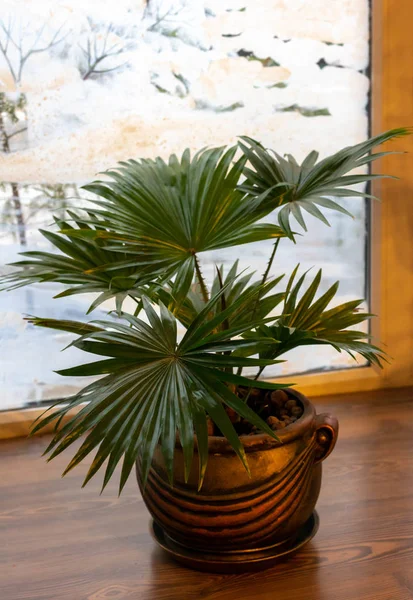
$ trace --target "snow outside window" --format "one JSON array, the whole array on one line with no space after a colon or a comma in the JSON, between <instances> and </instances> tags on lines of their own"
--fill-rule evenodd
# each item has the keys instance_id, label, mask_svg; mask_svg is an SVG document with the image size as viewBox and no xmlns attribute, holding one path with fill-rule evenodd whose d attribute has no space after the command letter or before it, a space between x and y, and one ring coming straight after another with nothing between
<instances>
[{"instance_id":1,"label":"snow outside window","mask_svg":"<svg viewBox=\"0 0 413 600\"><path fill-rule=\"evenodd\" d=\"M37 229L50 225L52 211L63 214L67 207L85 204L85 193L79 188L98 173L124 159L181 153L184 149L233 143L239 134L249 135L281 153L289 152L301 159L314 148L323 156L365 138L368 133L369 0L116 0L0 0L0 273L7 273L20 251L49 248ZM64 379L52 372L84 359L74 350L59 353L69 340L67 335L34 329L23 320L24 314L81 320L91 300L87 295L52 301L59 288L43 285L0 294L0 410L33 404L70 393L84 382ZM356 217L354 221L338 213L331 214L331 229L309 217L310 231L295 245L285 240L280 246L275 272L290 272L298 261L304 270L314 265L323 267L325 288L338 279L342 280L337 302L364 297L366 286L366 215L363 200L350 198L346 203ZM272 375L354 366L349 357L321 347L294 351L287 366L279 365ZM205 273L212 278L214 261L228 265L240 257L241 267L251 266L259 274L263 271L272 244L263 242L243 249L235 248L203 256Z\"/></svg>"}]
</instances>

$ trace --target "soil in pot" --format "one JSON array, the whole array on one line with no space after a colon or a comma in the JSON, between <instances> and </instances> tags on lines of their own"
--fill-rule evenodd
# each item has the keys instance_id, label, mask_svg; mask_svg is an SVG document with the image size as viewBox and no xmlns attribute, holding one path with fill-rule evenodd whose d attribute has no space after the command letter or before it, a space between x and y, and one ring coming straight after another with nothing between
<instances>
[{"instance_id":1,"label":"soil in pot","mask_svg":"<svg viewBox=\"0 0 413 600\"><path fill-rule=\"evenodd\" d=\"M239 387L236 391L237 395L244 399L248 396L247 404L275 431L280 430L297 421L303 415L303 408L299 400L291 396L284 390L269 391L256 388L248 389L250 388ZM254 435L262 432L258 428L239 416L235 411L230 408L226 407L226 411L239 436L244 435ZM215 424L209 419L208 426L208 431L209 435L222 436L222 434Z\"/></svg>"}]
</instances>

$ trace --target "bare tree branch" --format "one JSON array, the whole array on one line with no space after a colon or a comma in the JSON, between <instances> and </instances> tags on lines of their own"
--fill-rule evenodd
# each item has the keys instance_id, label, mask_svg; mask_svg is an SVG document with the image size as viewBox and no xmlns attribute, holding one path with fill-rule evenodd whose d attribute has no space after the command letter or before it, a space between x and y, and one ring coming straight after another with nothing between
<instances>
[{"instance_id":1,"label":"bare tree branch","mask_svg":"<svg viewBox=\"0 0 413 600\"><path fill-rule=\"evenodd\" d=\"M14 69L8 54L9 44L11 37L11 30L12 26L9 18L8 28L5 27L4 23L0 21L0 26L5 34L6 39L4 43L0 38L0 50L2 53L8 66L11 76L16 84L17 76Z\"/></svg>"},{"instance_id":2,"label":"bare tree branch","mask_svg":"<svg viewBox=\"0 0 413 600\"><path fill-rule=\"evenodd\" d=\"M177 17L182 11L183 7L180 7L173 11L173 7L171 7L162 15L159 14L159 10L154 22L148 27L147 31L152 32L157 31L158 26L164 21L171 17ZM150 2L148 1L144 12L143 19L148 18L150 8Z\"/></svg>"},{"instance_id":3,"label":"bare tree branch","mask_svg":"<svg viewBox=\"0 0 413 600\"><path fill-rule=\"evenodd\" d=\"M78 200L80 197L76 184L43 184L32 186L32 189L39 194L30 200L29 208L27 213L26 222L31 221L40 211L47 210L52 211L63 219L66 213L66 210L72 206L71 200Z\"/></svg>"},{"instance_id":4,"label":"bare tree branch","mask_svg":"<svg viewBox=\"0 0 413 600\"><path fill-rule=\"evenodd\" d=\"M24 68L31 56L45 52L62 42L67 35L61 35L63 25L54 33L50 40L41 45L41 41L46 27L46 22L41 26L35 36L34 40L28 48L24 48L24 36L21 26L16 33L15 22L9 17L7 24L0 19L0 52L3 56L15 85L20 86ZM0 139L3 152L9 153L11 151L10 140L15 136L27 130L27 126L9 134L6 129L6 123L3 117L3 113L16 122L18 118L16 112L19 107L19 103L25 96L20 94L20 99L17 103L6 100L4 93L0 98ZM18 183L11 183L11 197L9 201L14 208L14 213L20 243L23 247L27 245L26 227ZM12 46L17 54L17 65L13 64L10 50Z\"/></svg>"},{"instance_id":5,"label":"bare tree branch","mask_svg":"<svg viewBox=\"0 0 413 600\"><path fill-rule=\"evenodd\" d=\"M157 27L159 24L170 16L177 16L178 12L172 13L172 8L170 8L164 15L160 16L158 16L156 20L147 30L148 31L156 31Z\"/></svg>"},{"instance_id":6,"label":"bare tree branch","mask_svg":"<svg viewBox=\"0 0 413 600\"><path fill-rule=\"evenodd\" d=\"M85 57L86 67L81 72L83 80L86 80L93 75L99 75L115 71L126 65L127 61L121 64L109 68L101 69L96 68L104 61L120 55L124 53L129 49L129 45L126 43L117 42L109 46L109 39L111 34L114 33L114 27L111 23L106 29L101 45L98 38L99 32L95 31L91 33L86 42L86 48L79 46ZM94 26L89 22L91 27Z\"/></svg>"},{"instance_id":7,"label":"bare tree branch","mask_svg":"<svg viewBox=\"0 0 413 600\"><path fill-rule=\"evenodd\" d=\"M175 9L171 6L165 13L161 15L159 7L155 9L157 14L156 14L154 23L148 27L147 31L152 32L157 31L159 26L162 22L167 20L171 17L178 17L185 7L181 6ZM145 10L143 16L144 21L152 16L152 4L151 0L147 0Z\"/></svg>"},{"instance_id":8,"label":"bare tree branch","mask_svg":"<svg viewBox=\"0 0 413 600\"><path fill-rule=\"evenodd\" d=\"M17 224L17 229L20 245L23 246L27 246L26 227L23 213L22 202L21 203L19 188L17 183L11 183L11 198L7 201L9 205L13 206L15 219ZM5 152L10 152L9 140L11 136L7 136L2 113L0 110L0 133L2 137L2 150Z\"/></svg>"},{"instance_id":9,"label":"bare tree branch","mask_svg":"<svg viewBox=\"0 0 413 600\"><path fill-rule=\"evenodd\" d=\"M39 46L42 37L47 23L44 23L37 33L34 41L29 48L25 50L23 46L23 41L21 31L19 33L19 38L17 42L13 33L14 25L10 18L7 26L0 20L0 28L3 32L5 37L5 41L0 40L0 51L3 55L15 84L20 85L24 67L31 56L47 51L59 44L67 37L68 32L62 36L60 35L63 29L64 25L59 28L45 45ZM9 44L12 44L16 50L18 55L18 66L14 68L9 52Z\"/></svg>"},{"instance_id":10,"label":"bare tree branch","mask_svg":"<svg viewBox=\"0 0 413 600\"><path fill-rule=\"evenodd\" d=\"M12 133L7 135L8 140L9 140L15 136L26 131L27 131L28 127L26 126Z\"/></svg>"}]
</instances>

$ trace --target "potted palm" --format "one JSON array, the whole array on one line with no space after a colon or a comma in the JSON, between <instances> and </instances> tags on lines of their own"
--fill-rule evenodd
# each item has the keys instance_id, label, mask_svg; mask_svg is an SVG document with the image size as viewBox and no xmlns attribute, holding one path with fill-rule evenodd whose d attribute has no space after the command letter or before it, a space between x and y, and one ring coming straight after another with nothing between
<instances>
[{"instance_id":1,"label":"potted palm","mask_svg":"<svg viewBox=\"0 0 413 600\"><path fill-rule=\"evenodd\" d=\"M130 160L107 172L104 179L84 187L95 196L88 209L68 213L67 219L56 218L57 231L41 231L56 250L52 252L28 252L2 284L4 288L52 281L65 285L58 297L89 292L98 293L88 312L110 298L115 300L116 314L100 321L78 322L32 317L31 324L76 334L72 345L99 359L60 372L65 376L92 376L91 384L53 407L34 424L33 434L55 421L55 433L46 451L52 459L81 437L82 442L66 469L66 474L91 453L95 453L84 484L105 464L104 489L121 460L120 492L136 464L137 477L146 504L154 519L153 532L159 543L177 559L202 569L227 570L264 566L295 550L313 536L318 526L314 509L321 483L321 462L335 446L338 424L331 415L317 415L311 402L285 382L260 380L264 369L298 346L329 345L380 366L385 356L364 331L354 327L372 316L360 310L361 299L332 307L338 283L319 296L321 270L308 284L308 274L298 274L298 266L286 280L270 277L278 246L286 238L295 241L297 225L306 231L305 212L327 223L323 208L350 214L332 198L369 196L350 187L383 176L366 173L366 166L388 152L372 153L378 145L407 132L398 128L320 160L314 151L299 165L291 155L284 158L245 136L236 147L204 149L192 157L187 149L180 158ZM265 273L258 281L239 271L237 262L227 271L218 266L212 285L206 284L198 257L203 252L267 239L275 240ZM137 305L133 315L123 311L123 302L129 296ZM277 224L263 220L276 210L278 214ZM69 412L73 418L60 425Z\"/></svg>"}]
</instances>

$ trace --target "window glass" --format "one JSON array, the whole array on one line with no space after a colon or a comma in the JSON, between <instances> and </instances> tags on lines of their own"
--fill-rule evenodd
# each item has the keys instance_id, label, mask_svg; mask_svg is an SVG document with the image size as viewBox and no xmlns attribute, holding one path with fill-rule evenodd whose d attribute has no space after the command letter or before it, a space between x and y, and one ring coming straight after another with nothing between
<instances>
[{"instance_id":1,"label":"window glass","mask_svg":"<svg viewBox=\"0 0 413 600\"><path fill-rule=\"evenodd\" d=\"M145 0L53 0L3 0L0 21L0 273L7 273L20 251L49 248L37 228L51 225L51 214L85 202L80 186L123 159L181 153L186 146L194 150L206 146L232 143L243 133L282 153L293 153L299 161L313 148L323 156L364 139L368 134L369 0ZM87 295L52 301L59 288L43 285L0 294L0 409L28 405L73 391L82 381L63 379L52 372L81 360L74 349L59 353L69 340L66 335L35 329L24 321L24 314L81 320L91 300ZM314 265L323 267L324 289L340 278L341 284L338 301L364 296L366 285L366 212L361 199L345 201L355 216L354 221L338 213L330 214L331 228L309 218L309 231L295 244L286 240L281 243L273 273L289 273L298 261L304 271ZM273 374L352 366L350 358L321 347L294 351L287 367L281 364ZM228 265L239 257L242 268L252 266L258 275L264 271L272 244L263 242L249 247L230 249L203 257L205 274L212 277L214 261Z\"/></svg>"}]
</instances>

